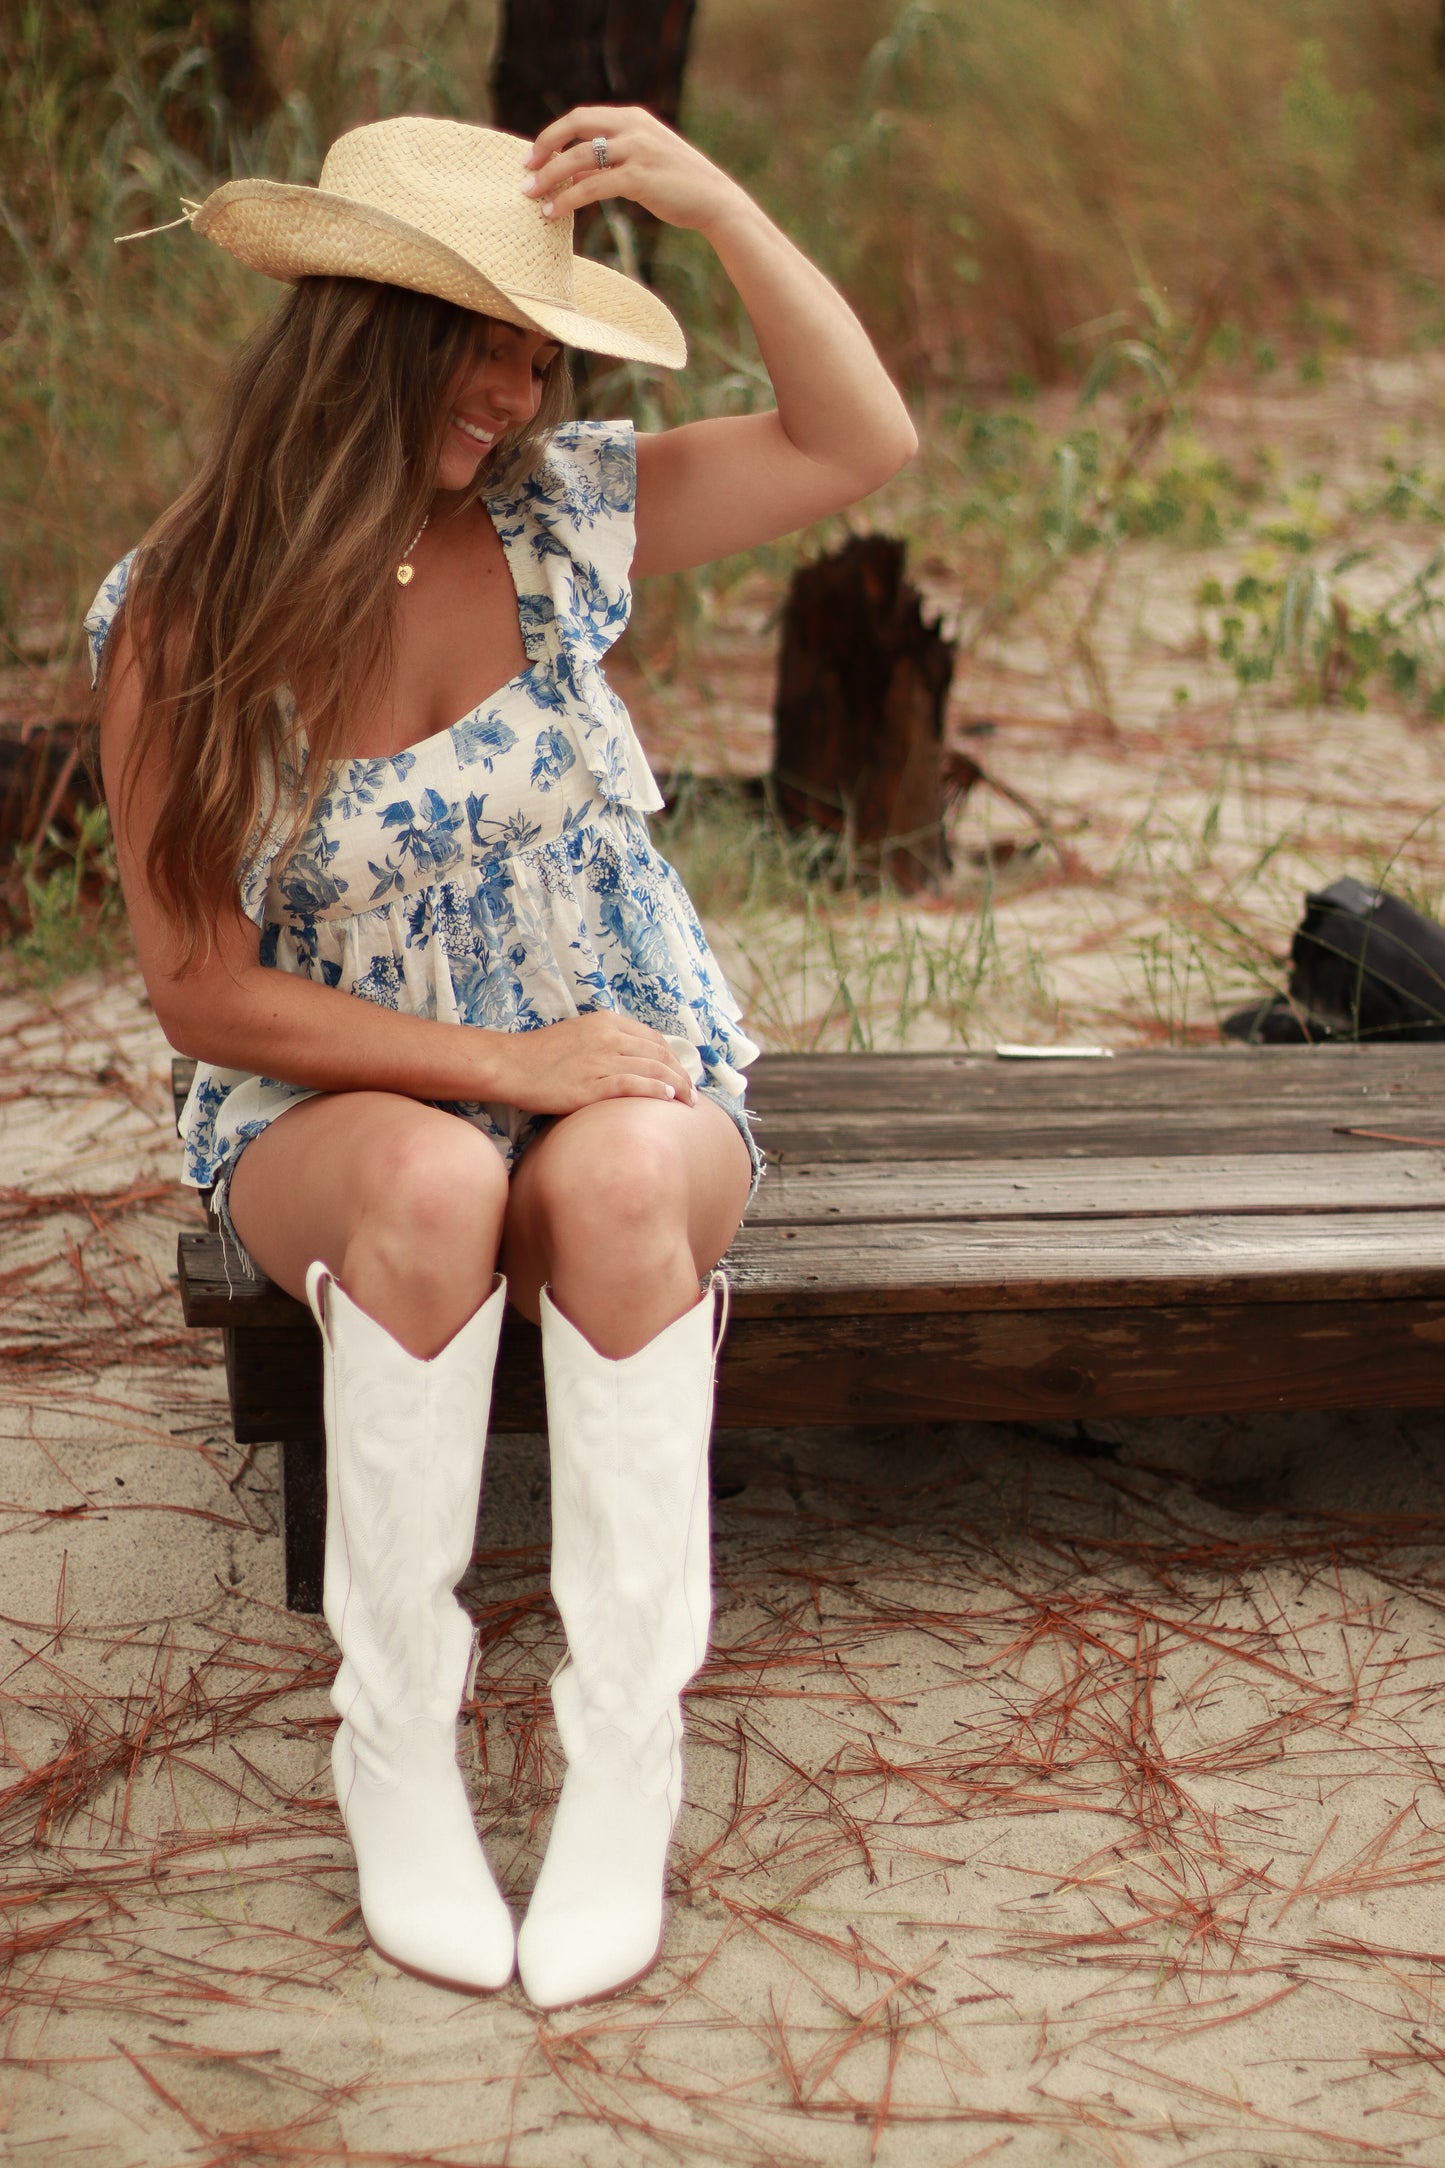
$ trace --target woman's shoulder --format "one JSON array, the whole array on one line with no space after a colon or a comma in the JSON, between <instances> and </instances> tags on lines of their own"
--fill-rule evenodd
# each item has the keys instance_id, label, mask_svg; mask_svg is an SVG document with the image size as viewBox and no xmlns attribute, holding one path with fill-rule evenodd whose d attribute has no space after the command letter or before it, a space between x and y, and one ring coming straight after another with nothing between
<instances>
[{"instance_id":1,"label":"woman's shoulder","mask_svg":"<svg viewBox=\"0 0 1445 2168\"><path fill-rule=\"evenodd\" d=\"M98 677L104 651L116 619L124 602L136 553L134 548L118 562L105 577L83 621L83 628L90 652L92 682Z\"/></svg>"}]
</instances>

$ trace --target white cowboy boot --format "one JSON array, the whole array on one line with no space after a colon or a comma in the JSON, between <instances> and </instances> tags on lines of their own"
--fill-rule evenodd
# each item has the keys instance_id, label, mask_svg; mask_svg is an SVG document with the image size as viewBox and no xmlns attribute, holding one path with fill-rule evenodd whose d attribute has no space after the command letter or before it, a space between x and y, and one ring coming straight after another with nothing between
<instances>
[{"instance_id":1,"label":"white cowboy boot","mask_svg":"<svg viewBox=\"0 0 1445 2168\"><path fill-rule=\"evenodd\" d=\"M543 1866L519 1938L519 1976L532 2003L546 2009L591 1999L625 1985L652 1965L661 1941L666 1853L681 1801L681 1690L704 1661L711 1614L707 1451L720 1324L715 1327L720 1292L725 1324L727 1283L716 1274L700 1302L634 1355L615 1362L602 1358L542 1291L541 1316L552 1475L552 1587L566 1634L569 1655L553 1681L552 1698L568 1767Z\"/></svg>"},{"instance_id":2,"label":"white cowboy boot","mask_svg":"<svg viewBox=\"0 0 1445 2168\"><path fill-rule=\"evenodd\" d=\"M327 1452L327 1510L323 1610L343 1658L330 1697L341 1720L331 1753L338 1800L356 1858L363 1920L373 1945L396 1965L447 1984L471 1990L500 1988L512 1975L515 1947L513 1924L483 1855L456 1757L456 1721L470 1662L473 1629L454 1592L471 1559L496 1355L505 1299L505 1280L438 1356L416 1359L351 1300L319 1261L307 1272L307 1296L322 1334Z\"/></svg>"}]
</instances>

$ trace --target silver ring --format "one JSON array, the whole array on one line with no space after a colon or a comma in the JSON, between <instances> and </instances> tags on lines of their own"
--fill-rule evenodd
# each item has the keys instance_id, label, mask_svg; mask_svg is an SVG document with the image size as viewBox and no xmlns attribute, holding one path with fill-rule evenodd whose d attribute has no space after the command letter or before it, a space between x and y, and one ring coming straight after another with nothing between
<instances>
[{"instance_id":1,"label":"silver ring","mask_svg":"<svg viewBox=\"0 0 1445 2168\"><path fill-rule=\"evenodd\" d=\"M603 135L599 135L590 140L596 166L600 169L608 168L610 161L607 138Z\"/></svg>"}]
</instances>

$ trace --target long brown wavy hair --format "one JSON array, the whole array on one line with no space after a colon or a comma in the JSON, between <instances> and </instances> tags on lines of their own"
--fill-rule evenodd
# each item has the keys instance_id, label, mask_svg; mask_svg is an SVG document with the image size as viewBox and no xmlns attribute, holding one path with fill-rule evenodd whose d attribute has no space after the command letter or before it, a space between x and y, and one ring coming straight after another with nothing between
<instances>
[{"instance_id":1,"label":"long brown wavy hair","mask_svg":"<svg viewBox=\"0 0 1445 2168\"><path fill-rule=\"evenodd\" d=\"M126 792L152 759L163 785L145 870L173 917L186 965L205 952L262 827L278 817L278 772L299 776L287 849L305 830L357 703L383 689L391 667L396 565L431 503L447 393L486 321L443 300L389 285L341 277L300 281L235 356L210 450L191 484L146 534L132 566L124 610L140 676L140 719L126 769ZM565 357L550 364L537 416L501 441L486 480L519 481L539 461L550 433L571 410Z\"/></svg>"}]
</instances>

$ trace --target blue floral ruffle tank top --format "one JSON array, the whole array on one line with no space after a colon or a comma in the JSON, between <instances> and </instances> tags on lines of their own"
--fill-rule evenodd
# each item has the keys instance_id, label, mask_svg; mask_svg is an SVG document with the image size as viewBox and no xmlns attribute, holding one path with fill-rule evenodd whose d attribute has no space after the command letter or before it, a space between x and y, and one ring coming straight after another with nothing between
<instances>
[{"instance_id":1,"label":"blue floral ruffle tank top","mask_svg":"<svg viewBox=\"0 0 1445 2168\"><path fill-rule=\"evenodd\" d=\"M741 1108L745 1068L757 1055L677 874L651 845L644 816L663 802L625 708L605 679L601 661L629 620L636 472L632 424L578 421L555 431L540 469L513 491L485 496L515 583L527 668L456 724L390 757L337 762L301 842L284 858L285 804L250 853L241 881L241 906L259 927L261 962L419 1016L504 1030L533 1030L595 1009L618 1008L665 1035L694 1078ZM309 1091L285 1081L199 1063L181 1123L187 1180L208 1188L227 1172L242 1146ZM500 1104L448 1103L491 1136L509 1164L535 1131L538 1118ZM106 579L85 622L95 669L125 594L131 556Z\"/></svg>"}]
</instances>

